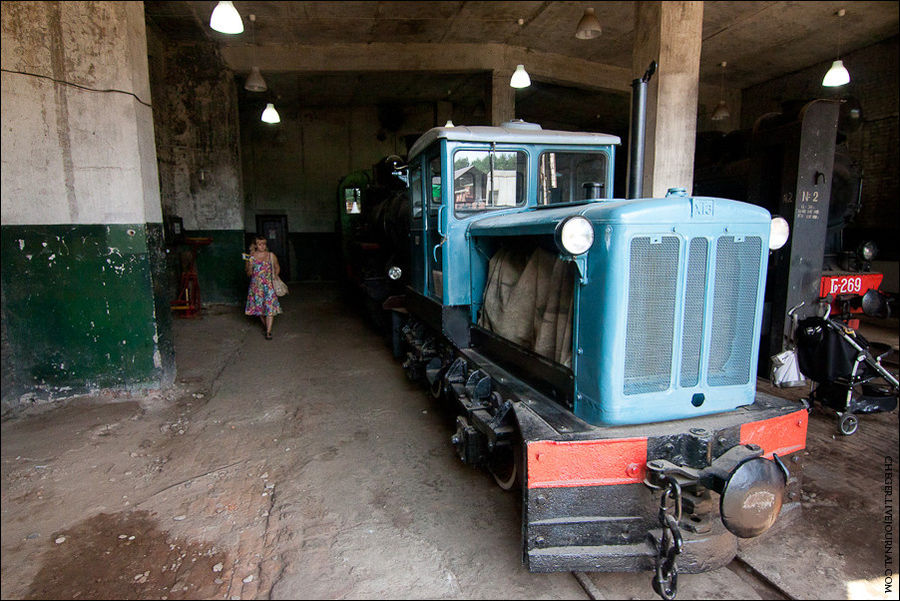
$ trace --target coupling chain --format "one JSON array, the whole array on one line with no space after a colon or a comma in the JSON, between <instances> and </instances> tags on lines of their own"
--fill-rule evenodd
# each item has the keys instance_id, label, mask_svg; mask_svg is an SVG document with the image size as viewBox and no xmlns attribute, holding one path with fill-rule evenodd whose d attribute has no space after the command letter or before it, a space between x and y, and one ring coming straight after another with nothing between
<instances>
[{"instance_id":1,"label":"coupling chain","mask_svg":"<svg viewBox=\"0 0 900 601\"><path fill-rule=\"evenodd\" d=\"M654 575L652 579L652 586L655 592L663 599L672 600L676 598L678 577L677 564L677 556L683 551L683 539L678 526L682 516L682 500L681 487L675 479L663 473L660 478L663 490L660 499L658 518L662 531L660 539L656 541L657 551ZM671 506L668 499L672 500Z\"/></svg>"}]
</instances>

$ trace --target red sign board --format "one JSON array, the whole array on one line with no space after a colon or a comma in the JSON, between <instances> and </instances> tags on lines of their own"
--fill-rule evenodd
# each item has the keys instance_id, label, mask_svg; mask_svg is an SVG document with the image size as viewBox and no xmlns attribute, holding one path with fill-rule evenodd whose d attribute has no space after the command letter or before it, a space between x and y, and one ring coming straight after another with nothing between
<instances>
[{"instance_id":1,"label":"red sign board","mask_svg":"<svg viewBox=\"0 0 900 601\"><path fill-rule=\"evenodd\" d=\"M835 273L827 275L823 275L821 279L820 290L820 296L825 297L831 295L834 297L847 294L852 295L862 295L870 289L878 289L883 279L883 274L879 273Z\"/></svg>"}]
</instances>

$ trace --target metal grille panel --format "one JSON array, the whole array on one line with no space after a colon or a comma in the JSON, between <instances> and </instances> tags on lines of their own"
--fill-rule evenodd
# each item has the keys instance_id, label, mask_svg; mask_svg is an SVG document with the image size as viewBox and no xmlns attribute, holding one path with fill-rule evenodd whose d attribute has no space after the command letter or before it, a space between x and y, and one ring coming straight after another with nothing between
<instances>
[{"instance_id":1,"label":"metal grille panel","mask_svg":"<svg viewBox=\"0 0 900 601\"><path fill-rule=\"evenodd\" d=\"M761 253L761 237L738 238L729 236L719 238L716 248L715 285L713 307L711 341L709 360L708 383L712 386L740 385L748 383L751 377L750 370Z\"/></svg>"},{"instance_id":2,"label":"metal grille panel","mask_svg":"<svg viewBox=\"0 0 900 601\"><path fill-rule=\"evenodd\" d=\"M671 381L674 320L680 240L674 236L657 236L652 237L636 237L631 242L631 248L625 357L624 394L629 395L667 390Z\"/></svg>"},{"instance_id":3,"label":"metal grille panel","mask_svg":"<svg viewBox=\"0 0 900 601\"><path fill-rule=\"evenodd\" d=\"M684 315L683 320L680 386L685 387L695 387L699 382L701 359L701 349L703 334L703 327L705 316L705 303L707 268L708 242L706 238L695 238L690 242L687 272L687 277L684 298Z\"/></svg>"}]
</instances>

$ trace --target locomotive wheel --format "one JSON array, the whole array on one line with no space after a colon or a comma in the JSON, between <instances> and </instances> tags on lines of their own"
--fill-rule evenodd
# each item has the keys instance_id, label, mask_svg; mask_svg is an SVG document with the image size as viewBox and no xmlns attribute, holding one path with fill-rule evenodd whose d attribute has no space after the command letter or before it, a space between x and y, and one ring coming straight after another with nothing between
<instances>
[{"instance_id":1,"label":"locomotive wheel","mask_svg":"<svg viewBox=\"0 0 900 601\"><path fill-rule=\"evenodd\" d=\"M517 436L511 444L503 447L494 452L488 465L488 469L499 487L504 490L512 490L522 487L524 472L522 442Z\"/></svg>"},{"instance_id":2,"label":"locomotive wheel","mask_svg":"<svg viewBox=\"0 0 900 601\"><path fill-rule=\"evenodd\" d=\"M839 417L838 428L840 433L846 436L850 436L856 432L858 428L858 417L851 413L845 413Z\"/></svg>"}]
</instances>

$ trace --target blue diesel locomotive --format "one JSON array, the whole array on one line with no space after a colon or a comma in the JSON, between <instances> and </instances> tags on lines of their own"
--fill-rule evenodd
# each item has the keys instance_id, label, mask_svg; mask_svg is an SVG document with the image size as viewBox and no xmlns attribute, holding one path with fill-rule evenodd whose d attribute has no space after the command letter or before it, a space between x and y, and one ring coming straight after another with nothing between
<instances>
[{"instance_id":1,"label":"blue diesel locomotive","mask_svg":"<svg viewBox=\"0 0 900 601\"><path fill-rule=\"evenodd\" d=\"M408 375L425 381L435 396L453 403L459 414L452 443L463 462L487 467L502 488L522 488L523 562L530 571L653 571L653 588L664 598L674 597L678 571L699 572L725 565L736 553L738 537L756 537L773 525L783 505L797 497L798 480L786 468L785 457L806 447L807 411L804 405L756 392L756 375L768 251L786 240L785 224L760 207L720 198L692 197L675 188L664 198L611 199L617 136L544 130L534 123L509 122L500 127L445 127L428 130L411 148L408 163L410 264L392 266L390 276L405 286L402 304L394 297L384 304L406 317L397 330Z\"/></svg>"}]
</instances>

